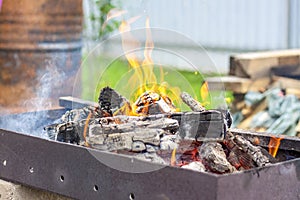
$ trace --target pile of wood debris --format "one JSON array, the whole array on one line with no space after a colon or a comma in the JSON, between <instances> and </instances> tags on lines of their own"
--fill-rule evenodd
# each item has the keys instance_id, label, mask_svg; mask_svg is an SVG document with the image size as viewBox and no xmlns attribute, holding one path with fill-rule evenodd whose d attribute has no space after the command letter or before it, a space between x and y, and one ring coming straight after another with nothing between
<instances>
[{"instance_id":1,"label":"pile of wood debris","mask_svg":"<svg viewBox=\"0 0 300 200\"><path fill-rule=\"evenodd\" d=\"M229 113L224 113L212 110L212 111L207 110L187 93L183 92L181 95L182 100L191 108L192 112L176 112L170 100L165 98L163 99L157 94L149 92L143 93L133 105L129 105L129 101L124 97L109 87L104 87L100 93L99 100L99 106L93 107L86 107L68 111L54 124L44 127L50 138L58 141L76 144L100 150L129 155L146 161L175 166L203 172L204 171L221 174L234 172L268 165L276 161L265 149L252 143L248 140L241 136L232 134L229 130L231 117ZM216 137L204 138L200 135L207 132L218 133ZM127 115L134 108L141 115L135 116ZM183 137L182 132L193 132ZM209 127L209 130L205 127L207 123Z\"/></svg>"},{"instance_id":2,"label":"pile of wood debris","mask_svg":"<svg viewBox=\"0 0 300 200\"><path fill-rule=\"evenodd\" d=\"M215 77L208 80L208 85L210 90L218 90L223 89L233 91L235 99L231 106L231 111L234 117L233 126L238 128L270 133L277 134L283 134L291 136L300 136L300 85L300 49L294 49L292 50L274 51L250 53L235 55L230 57L230 76L222 77Z\"/></svg>"}]
</instances>

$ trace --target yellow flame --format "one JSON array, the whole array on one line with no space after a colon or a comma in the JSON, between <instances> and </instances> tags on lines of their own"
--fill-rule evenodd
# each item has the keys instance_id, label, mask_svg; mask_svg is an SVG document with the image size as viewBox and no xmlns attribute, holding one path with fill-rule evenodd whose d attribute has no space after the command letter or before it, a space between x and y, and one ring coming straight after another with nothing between
<instances>
[{"instance_id":1,"label":"yellow flame","mask_svg":"<svg viewBox=\"0 0 300 200\"><path fill-rule=\"evenodd\" d=\"M209 90L207 81L204 81L201 86L200 89L200 95L202 102L200 103L204 106L206 106L210 104L209 99Z\"/></svg>"},{"instance_id":2,"label":"yellow flame","mask_svg":"<svg viewBox=\"0 0 300 200\"><path fill-rule=\"evenodd\" d=\"M176 148L174 148L171 155L170 165L173 166L177 165L176 164Z\"/></svg>"},{"instance_id":3,"label":"yellow flame","mask_svg":"<svg viewBox=\"0 0 300 200\"><path fill-rule=\"evenodd\" d=\"M200 89L200 94L203 101L207 100L209 93L208 87L208 83L205 81L204 81Z\"/></svg>"},{"instance_id":4,"label":"yellow flame","mask_svg":"<svg viewBox=\"0 0 300 200\"><path fill-rule=\"evenodd\" d=\"M170 87L167 82L164 81L164 73L162 67L160 67L160 83L158 83L158 78L154 72L154 64L152 58L152 54L154 47L150 26L149 18L146 19L146 37L145 46L143 54L144 58L141 63L134 51L140 48L140 44L130 33L131 28L130 24L138 18L133 18L128 21L122 21L122 22L119 28L122 37L122 41L123 51L125 52L125 56L129 64L133 70L133 74L130 78L128 82L130 85L136 87L136 90L133 96L135 100L141 95L145 92L148 91L159 94L165 101L171 102L175 101L179 102L180 96L180 92L179 88L174 87ZM135 105L132 105L132 111L136 110ZM131 112L130 115L137 115L137 113Z\"/></svg>"}]
</instances>

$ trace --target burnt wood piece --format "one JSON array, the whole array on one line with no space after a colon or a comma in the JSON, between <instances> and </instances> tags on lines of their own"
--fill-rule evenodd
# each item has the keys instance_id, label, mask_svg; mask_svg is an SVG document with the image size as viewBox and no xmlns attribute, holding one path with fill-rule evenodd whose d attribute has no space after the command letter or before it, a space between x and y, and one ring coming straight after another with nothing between
<instances>
[{"instance_id":1,"label":"burnt wood piece","mask_svg":"<svg viewBox=\"0 0 300 200\"><path fill-rule=\"evenodd\" d=\"M125 105L130 105L130 102L123 96L118 93L113 89L109 87L106 87L102 89L99 96L99 103L100 109L106 112L111 116Z\"/></svg>"},{"instance_id":2,"label":"burnt wood piece","mask_svg":"<svg viewBox=\"0 0 300 200\"><path fill-rule=\"evenodd\" d=\"M87 141L90 145L92 147L102 150L114 151L117 150L125 150L137 152L138 151L144 151L146 148L146 144L157 146L161 145L160 144L160 139L163 135L173 133L178 129L179 125L177 120L167 118L163 118L152 120L146 120L142 117L130 117L131 120L123 124L120 120L117 119L121 117L110 117L109 119L115 123L105 123L95 124L90 126ZM106 120L106 118L102 118L97 121ZM138 145L140 141L142 144Z\"/></svg>"},{"instance_id":3,"label":"burnt wood piece","mask_svg":"<svg viewBox=\"0 0 300 200\"><path fill-rule=\"evenodd\" d=\"M141 142L144 144L142 145L148 144L152 145L157 146L160 144L160 137L165 133L162 129L136 128L135 130L128 132L123 133L101 134L91 134L95 132L94 131L87 137L87 141L91 147L101 150L115 151L118 150L138 151L137 144L137 142ZM139 151L143 151L147 148L146 147L142 148L141 146Z\"/></svg>"},{"instance_id":4,"label":"burnt wood piece","mask_svg":"<svg viewBox=\"0 0 300 200\"><path fill-rule=\"evenodd\" d=\"M227 159L230 163L232 165L237 169L239 170L246 169L250 169L254 167L255 167L254 162L250 156L250 155L246 153L236 146L234 146L230 151L229 155L228 155Z\"/></svg>"},{"instance_id":5,"label":"burnt wood piece","mask_svg":"<svg viewBox=\"0 0 300 200\"><path fill-rule=\"evenodd\" d=\"M45 126L44 129L51 140L52 139L62 142L79 144L81 142L79 141L84 141L83 133L86 120L80 120L78 121L74 121L62 123L54 124ZM89 125L94 124L96 120L92 119L89 121Z\"/></svg>"},{"instance_id":6,"label":"burnt wood piece","mask_svg":"<svg viewBox=\"0 0 300 200\"><path fill-rule=\"evenodd\" d=\"M179 132L181 138L204 140L222 140L227 129L224 123L223 114L218 111L207 111L203 112L192 112L168 114L152 115L144 117L128 116L121 115L119 116L99 118L92 117L89 121L89 125L96 125L93 127L101 127L100 132L109 133L125 132L134 129L134 126L141 127L157 128L169 131L171 133ZM83 132L86 120L82 120L68 124L64 123L60 123L46 126L45 129L49 136L54 137L53 135L61 141L73 141L74 139L79 137L81 141L84 141ZM69 129L60 129L56 127L65 127L66 125Z\"/></svg>"},{"instance_id":7,"label":"burnt wood piece","mask_svg":"<svg viewBox=\"0 0 300 200\"><path fill-rule=\"evenodd\" d=\"M180 95L181 98L183 102L189 106L192 111L198 112L202 112L206 110L201 104L201 103L196 100L193 98L192 97L192 96L185 92L182 92Z\"/></svg>"},{"instance_id":8,"label":"burnt wood piece","mask_svg":"<svg viewBox=\"0 0 300 200\"><path fill-rule=\"evenodd\" d=\"M98 118L102 117L102 113L98 107L88 106L85 107L76 109L69 110L71 111L66 111L66 113L61 117L61 121L66 123L67 122L76 122L78 121L87 119L87 118L90 113L93 117Z\"/></svg>"},{"instance_id":9,"label":"burnt wood piece","mask_svg":"<svg viewBox=\"0 0 300 200\"><path fill-rule=\"evenodd\" d=\"M193 112L175 113L170 115L171 118L178 120L180 125L179 129L180 135L183 138L187 139L208 140L222 140L227 130L227 127L224 121L224 117L222 113L222 112L215 110L208 110L210 111L198 112Z\"/></svg>"},{"instance_id":10,"label":"burnt wood piece","mask_svg":"<svg viewBox=\"0 0 300 200\"><path fill-rule=\"evenodd\" d=\"M255 163L256 165L260 167L265 166L270 164L270 161L268 157L264 155L264 154L259 146L254 146L250 141L246 139L242 136L238 135L234 135L230 132L228 132L226 136L226 141L230 144L226 145L233 148L231 149L238 148L249 155ZM253 165L250 163L249 161L249 165Z\"/></svg>"},{"instance_id":11,"label":"burnt wood piece","mask_svg":"<svg viewBox=\"0 0 300 200\"><path fill-rule=\"evenodd\" d=\"M126 120L125 122L119 117L112 117L108 119L113 121L113 123L107 122L108 118L104 118L96 119L99 123L100 124L96 124L91 127L89 132L94 135L102 134L123 133L133 131L138 128L160 129L161 129L172 132L176 132L179 128L179 124L177 120L168 118L163 118L152 120L142 117L132 117L128 118L131 120ZM104 121L108 123L103 123L103 121Z\"/></svg>"},{"instance_id":12,"label":"burnt wood piece","mask_svg":"<svg viewBox=\"0 0 300 200\"><path fill-rule=\"evenodd\" d=\"M215 138L218 140L223 139L224 135L231 124L231 117L229 111L210 110L200 112L177 112L169 114L164 114L150 115L143 118L146 119L156 119L166 117L178 120L180 126L179 130L181 138L187 138L194 139L197 137L198 141L207 138L214 139ZM65 100L64 103L69 109L73 103L73 102ZM114 117L120 117L120 119L125 120L129 118L134 116L125 116L119 115ZM112 118L107 117L108 121Z\"/></svg>"},{"instance_id":13,"label":"burnt wood piece","mask_svg":"<svg viewBox=\"0 0 300 200\"><path fill-rule=\"evenodd\" d=\"M205 142L200 146L199 153L200 157L205 166L207 170L217 173L223 174L224 173L230 173L236 170L227 160L226 155L223 150L222 145L216 142Z\"/></svg>"},{"instance_id":14,"label":"burnt wood piece","mask_svg":"<svg viewBox=\"0 0 300 200\"><path fill-rule=\"evenodd\" d=\"M270 133L261 133L250 131L239 129L231 129L230 132L234 135L240 135L249 140L252 141L254 137L257 137L259 140L259 145L263 147L267 148L271 137L282 137L282 139L280 142L279 150L280 149L289 150L299 152L300 154L300 150L299 139L300 138L283 135L277 136L279 135L274 135Z\"/></svg>"}]
</instances>

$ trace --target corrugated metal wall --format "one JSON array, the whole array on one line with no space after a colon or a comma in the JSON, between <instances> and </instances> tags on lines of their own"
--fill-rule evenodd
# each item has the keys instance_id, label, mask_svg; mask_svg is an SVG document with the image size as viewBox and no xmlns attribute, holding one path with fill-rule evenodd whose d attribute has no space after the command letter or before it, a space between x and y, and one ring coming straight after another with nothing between
<instances>
[{"instance_id":1,"label":"corrugated metal wall","mask_svg":"<svg viewBox=\"0 0 300 200\"><path fill-rule=\"evenodd\" d=\"M290 17L289 26L289 47L294 48L299 48L300 46L300 1L298 0L290 0L289 5L289 19Z\"/></svg>"},{"instance_id":2,"label":"corrugated metal wall","mask_svg":"<svg viewBox=\"0 0 300 200\"><path fill-rule=\"evenodd\" d=\"M131 17L141 15L142 18L133 24L133 28L144 27L144 18L147 14L150 18L151 27L159 27L169 29L180 32L206 47L220 49L251 50L279 49L300 47L300 2L297 0L250 0L246 1L236 0L149 0L139 0L123 1L117 0L115 3L131 13L125 17Z\"/></svg>"}]
</instances>

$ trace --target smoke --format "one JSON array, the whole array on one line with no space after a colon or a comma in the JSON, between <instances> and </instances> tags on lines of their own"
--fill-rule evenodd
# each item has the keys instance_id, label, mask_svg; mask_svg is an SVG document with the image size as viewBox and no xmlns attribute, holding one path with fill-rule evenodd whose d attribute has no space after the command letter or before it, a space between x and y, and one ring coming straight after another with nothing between
<instances>
[{"instance_id":1,"label":"smoke","mask_svg":"<svg viewBox=\"0 0 300 200\"><path fill-rule=\"evenodd\" d=\"M27 111L33 111L21 114L5 115L0 118L0 128L9 130L25 134L33 135L44 138L49 138L43 131L43 126L46 124L52 122L47 122L48 116L48 109L53 108L53 99L51 100L54 94L56 94L58 90L62 90L63 86L66 81L66 74L62 68L60 63L65 63L62 56L56 57L55 55L53 58L45 61L45 67L37 71L37 84L34 95L31 99L26 99L22 104L22 110ZM1 113L9 114L9 110L3 110L2 108ZM55 101L58 101L58 98L55 98ZM23 98L22 97L21 93L19 98Z\"/></svg>"}]
</instances>

